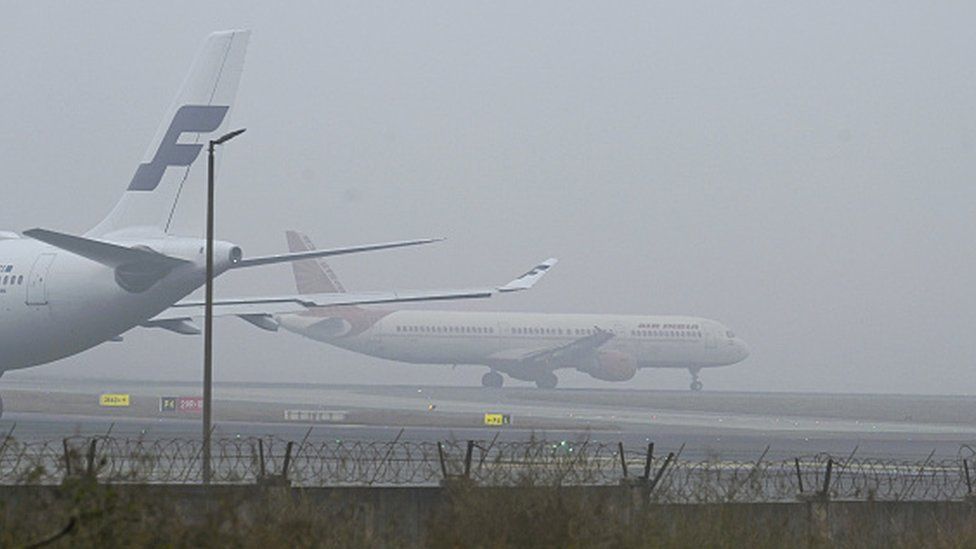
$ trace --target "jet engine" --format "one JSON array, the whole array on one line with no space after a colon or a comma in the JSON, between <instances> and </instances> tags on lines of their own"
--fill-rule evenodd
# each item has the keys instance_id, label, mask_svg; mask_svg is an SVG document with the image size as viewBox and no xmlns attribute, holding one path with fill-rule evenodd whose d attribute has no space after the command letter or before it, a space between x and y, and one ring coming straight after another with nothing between
<instances>
[{"instance_id":1,"label":"jet engine","mask_svg":"<svg viewBox=\"0 0 976 549\"><path fill-rule=\"evenodd\" d=\"M141 293L149 289L168 274L173 267L165 258L167 257L147 246L138 245L131 248L148 254L138 260L123 263L115 267L114 271L116 283L130 293ZM160 257L159 261L154 261L153 256Z\"/></svg>"},{"instance_id":2,"label":"jet engine","mask_svg":"<svg viewBox=\"0 0 976 549\"><path fill-rule=\"evenodd\" d=\"M307 332L312 333L320 337L329 338L336 338L341 337L347 334L352 330L352 326L350 322L340 317L328 317L320 321L316 322L307 328Z\"/></svg>"},{"instance_id":3,"label":"jet engine","mask_svg":"<svg viewBox=\"0 0 976 549\"><path fill-rule=\"evenodd\" d=\"M637 363L633 356L617 351L611 351L599 351L589 367L579 370L599 380L613 382L621 382L630 380L635 376L637 369Z\"/></svg>"},{"instance_id":4,"label":"jet engine","mask_svg":"<svg viewBox=\"0 0 976 549\"><path fill-rule=\"evenodd\" d=\"M130 248L144 253L137 258L130 261L125 261L114 267L115 279L118 285L130 293L143 293L161 280L176 266L173 258L146 245L137 245ZM216 266L227 266L236 264L242 259L243 253L239 247L218 242L214 251L214 262Z\"/></svg>"}]
</instances>

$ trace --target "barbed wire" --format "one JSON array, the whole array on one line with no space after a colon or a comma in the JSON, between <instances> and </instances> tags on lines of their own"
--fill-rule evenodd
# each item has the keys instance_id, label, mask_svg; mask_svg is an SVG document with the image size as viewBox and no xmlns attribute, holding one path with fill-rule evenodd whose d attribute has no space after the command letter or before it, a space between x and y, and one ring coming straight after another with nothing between
<instances>
[{"instance_id":1,"label":"barbed wire","mask_svg":"<svg viewBox=\"0 0 976 549\"><path fill-rule=\"evenodd\" d=\"M617 444L588 441L454 441L438 442L329 440L295 442L273 437L214 439L212 457L213 482L228 484L252 484L266 479L285 478L294 486L313 487L342 486L432 486L446 479L463 478L484 486L612 486L625 481L645 488L651 498L663 502L793 501L802 494L819 494L837 500L919 501L960 499L970 493L968 452L951 459L929 459L919 462L820 454L785 460L765 459L765 453L757 461L687 460L678 455L648 457L648 450L628 450ZM196 484L202 480L202 443L192 439L144 439L104 436L41 441L0 440L0 484L58 484L68 476L88 474L105 483Z\"/></svg>"}]
</instances>

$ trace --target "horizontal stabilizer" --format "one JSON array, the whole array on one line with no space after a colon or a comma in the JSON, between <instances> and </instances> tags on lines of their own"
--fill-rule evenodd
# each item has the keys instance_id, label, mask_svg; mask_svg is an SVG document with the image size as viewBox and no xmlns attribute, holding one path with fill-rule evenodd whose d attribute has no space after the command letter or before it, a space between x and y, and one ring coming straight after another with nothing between
<instances>
[{"instance_id":1,"label":"horizontal stabilizer","mask_svg":"<svg viewBox=\"0 0 976 549\"><path fill-rule=\"evenodd\" d=\"M434 243L443 240L441 237L415 240L402 241L337 248L316 250L243 259L231 266L232 269L297 261L316 258L397 248Z\"/></svg>"},{"instance_id":2,"label":"horizontal stabilizer","mask_svg":"<svg viewBox=\"0 0 976 549\"><path fill-rule=\"evenodd\" d=\"M140 264L155 267L162 271L172 269L180 265L190 263L185 260L169 256L147 249L132 248L93 239L42 229L37 228L24 231L24 235L107 266L111 268L115 268L126 265Z\"/></svg>"}]
</instances>

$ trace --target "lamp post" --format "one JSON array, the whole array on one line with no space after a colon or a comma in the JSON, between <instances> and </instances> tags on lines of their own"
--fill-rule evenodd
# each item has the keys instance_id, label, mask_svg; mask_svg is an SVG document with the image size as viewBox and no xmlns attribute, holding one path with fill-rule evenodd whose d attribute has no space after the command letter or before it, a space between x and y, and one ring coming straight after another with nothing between
<instances>
[{"instance_id":1,"label":"lamp post","mask_svg":"<svg viewBox=\"0 0 976 549\"><path fill-rule=\"evenodd\" d=\"M214 275L213 256L214 234L214 155L216 146L221 145L243 133L246 129L239 129L209 141L208 152L208 178L207 201L206 240L206 271L205 304L204 359L203 400L203 420L202 433L203 437L202 466L204 484L210 484L212 475L211 464L212 380L213 314L213 283Z\"/></svg>"}]
</instances>

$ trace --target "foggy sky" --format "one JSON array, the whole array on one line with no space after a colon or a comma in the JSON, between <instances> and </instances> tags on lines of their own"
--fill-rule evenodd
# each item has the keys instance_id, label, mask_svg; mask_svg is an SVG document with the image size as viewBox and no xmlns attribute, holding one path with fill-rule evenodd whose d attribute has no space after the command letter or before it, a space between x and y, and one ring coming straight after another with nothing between
<instances>
[{"instance_id":1,"label":"foggy sky","mask_svg":"<svg viewBox=\"0 0 976 549\"><path fill-rule=\"evenodd\" d=\"M427 248L349 256L331 262L350 290L449 287L502 283L547 256L560 257L559 266L531 292L446 307L485 310L699 315L725 322L750 344L752 356L739 365L702 372L706 390L752 390L965 393L976 392L976 249L972 242L976 205L976 34L976 4L865 2L801 3L340 3L286 8L271 2L68 3L4 2L0 24L0 159L3 166L0 229L21 231L35 226L80 233L96 224L121 195L204 37L215 29L253 28L233 122L249 131L224 150L219 178L218 237L236 242L250 255L283 252L285 228L305 231L320 247L439 235L450 240ZM478 384L484 369L396 364L343 351L287 333L263 333L236 319L217 320L216 380ZM193 380L200 378L202 339L137 328L116 342L50 365L5 375ZM218 280L218 295L260 295L295 291L287 265L234 272ZM202 179L181 199L175 233L203 234ZM687 371L643 370L629 387L686 389ZM614 386L571 371L559 371L562 386Z\"/></svg>"}]
</instances>

